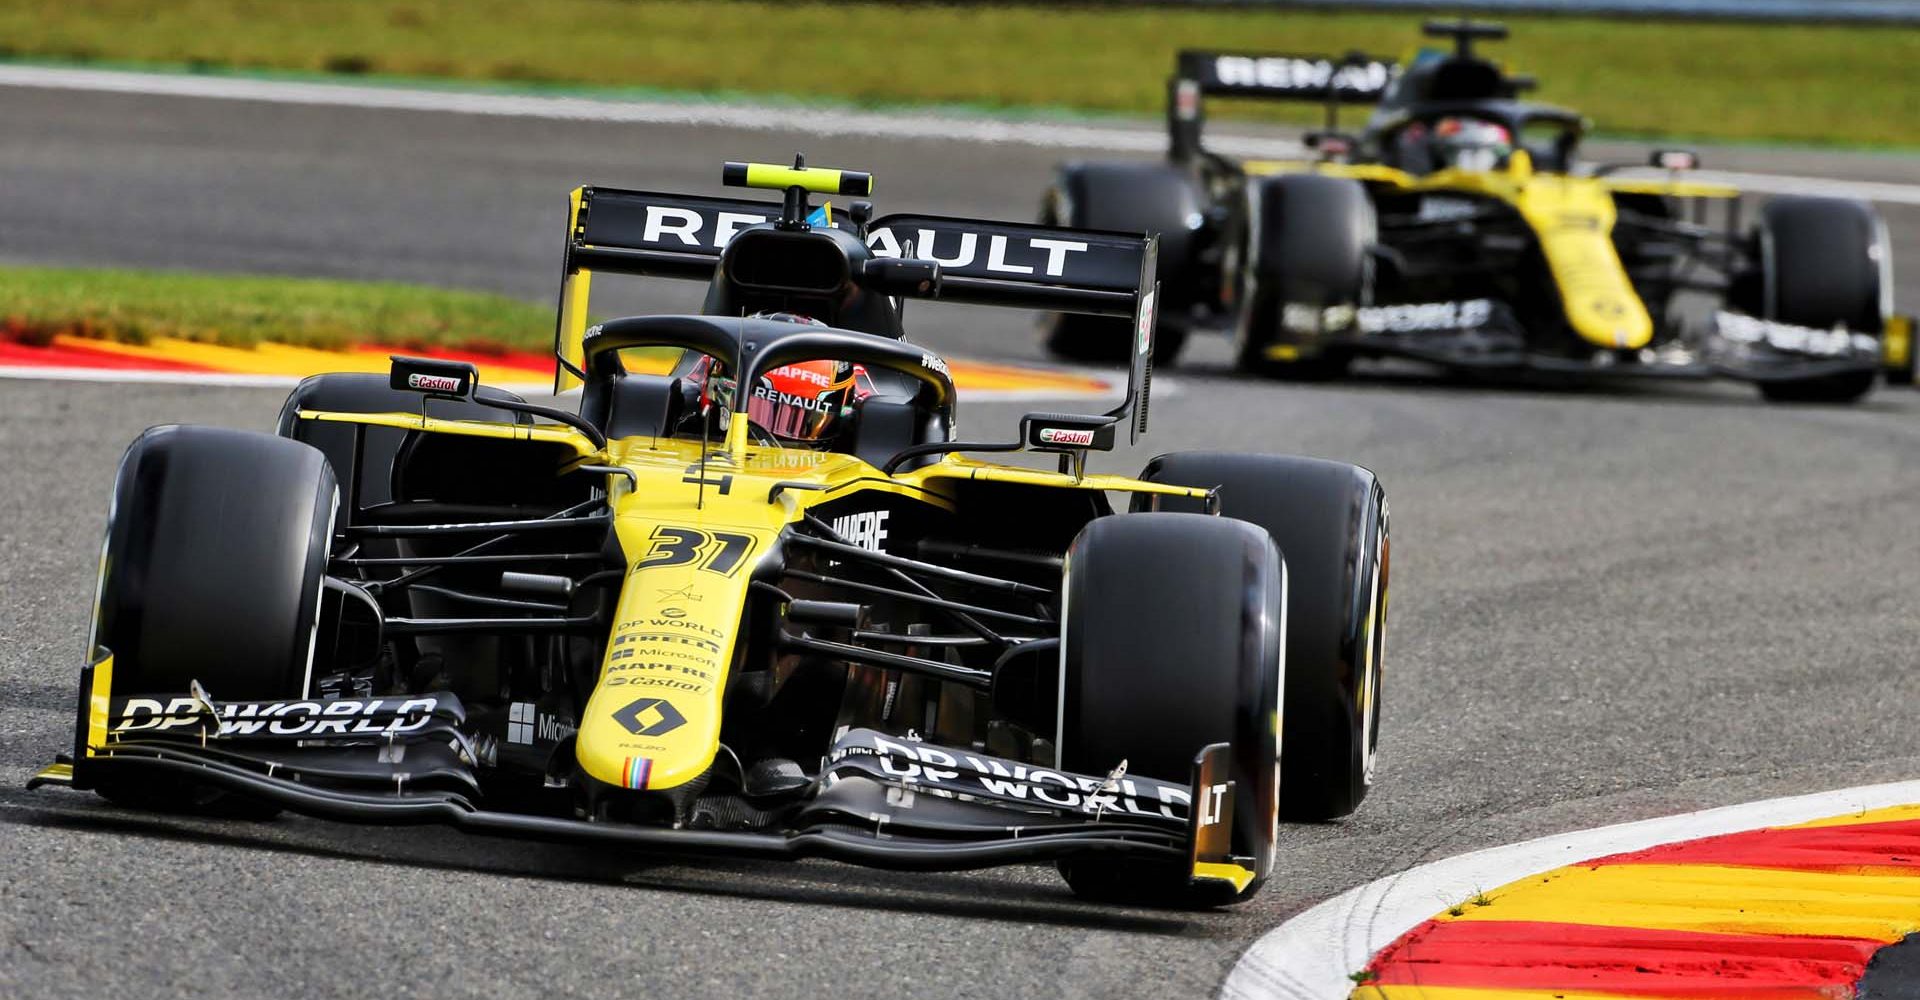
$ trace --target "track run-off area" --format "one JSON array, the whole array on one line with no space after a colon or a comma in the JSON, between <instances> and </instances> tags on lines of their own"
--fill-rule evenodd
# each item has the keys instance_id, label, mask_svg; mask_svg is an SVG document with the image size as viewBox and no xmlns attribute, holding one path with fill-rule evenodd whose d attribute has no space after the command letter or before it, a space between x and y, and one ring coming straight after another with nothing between
<instances>
[{"instance_id":1,"label":"track run-off area","mask_svg":"<svg viewBox=\"0 0 1920 1000\"><path fill-rule=\"evenodd\" d=\"M1290 386L1232 374L1226 344L1201 340L1179 368L1157 373L1152 433L1139 446L1096 458L1099 470L1132 473L1157 452L1197 448L1306 453L1359 462L1380 474L1392 502L1396 554L1379 781L1360 813L1342 823L1285 829L1273 880L1255 901L1229 911L1170 913L1081 904L1047 868L907 876L823 864L711 863L286 819L262 825L144 816L77 794L20 788L67 741L109 491L119 453L142 428L167 421L270 428L283 387L0 378L0 996L416 995L977 997L982 996L1331 995L1402 934L1483 893L1488 922L1508 906L1507 882L1660 843L1898 806L1910 790L1829 802L1831 813L1755 813L1731 827L1664 818L1920 777L1912 656L1920 635L1920 392L1882 389L1858 407L1771 408L1735 384L1545 387L1456 381L1411 368L1367 367L1346 383ZM1157 154L1155 123L1028 121L431 91L46 70L0 66L0 262L210 270L393 280L492 290L539 302L554 296L565 191L581 183L718 194L722 160L787 158L874 171L879 210L1031 219L1054 162L1078 157ZM1875 197L1893 232L1900 308L1920 306L1920 155L1707 147L1705 164L1752 189ZM915 340L987 366L1045 367L1028 315L916 303L907 320ZM607 308L635 312L697 309L697 286L633 281L596 290ZM961 396L969 436L1012 427L1026 403ZM1234 132L1222 149L1266 155L1293 143L1285 133ZM1594 158L1628 158L1638 146L1598 143Z\"/></svg>"}]
</instances>

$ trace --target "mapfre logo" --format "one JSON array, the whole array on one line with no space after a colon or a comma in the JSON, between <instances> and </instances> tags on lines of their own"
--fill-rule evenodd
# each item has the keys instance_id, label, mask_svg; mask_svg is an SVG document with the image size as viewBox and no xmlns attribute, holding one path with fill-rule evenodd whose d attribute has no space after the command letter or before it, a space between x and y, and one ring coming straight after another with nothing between
<instances>
[{"instance_id":1,"label":"mapfre logo","mask_svg":"<svg viewBox=\"0 0 1920 1000\"><path fill-rule=\"evenodd\" d=\"M419 373L409 373L407 381L409 388L424 391L455 393L460 391L463 382L460 378Z\"/></svg>"},{"instance_id":2,"label":"mapfre logo","mask_svg":"<svg viewBox=\"0 0 1920 1000\"><path fill-rule=\"evenodd\" d=\"M850 544L871 551L884 551L884 543L888 537L887 521L891 511L882 510L835 517L831 523L832 530Z\"/></svg>"}]
</instances>

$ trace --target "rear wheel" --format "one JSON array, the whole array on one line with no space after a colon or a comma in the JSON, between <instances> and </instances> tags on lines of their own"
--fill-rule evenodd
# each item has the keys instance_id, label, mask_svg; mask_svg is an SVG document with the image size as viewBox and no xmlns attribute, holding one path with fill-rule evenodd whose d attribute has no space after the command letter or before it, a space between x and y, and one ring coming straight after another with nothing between
<instances>
[{"instance_id":1,"label":"rear wheel","mask_svg":"<svg viewBox=\"0 0 1920 1000\"><path fill-rule=\"evenodd\" d=\"M1255 879L1237 894L1228 883L1190 884L1185 864L1102 857L1063 860L1060 871L1077 894L1093 898L1164 905L1216 905L1244 900L1257 890L1271 865L1276 826L1279 700L1285 580L1277 553L1265 532L1244 522L1189 514L1147 513L1098 518L1083 530L1069 552L1063 615L1060 767L1097 777L1126 761L1129 773L1187 785L1195 756L1211 743L1233 742L1233 855L1254 858Z\"/></svg>"},{"instance_id":2,"label":"rear wheel","mask_svg":"<svg viewBox=\"0 0 1920 1000\"><path fill-rule=\"evenodd\" d=\"M1141 474L1148 481L1218 489L1221 515L1257 524L1271 535L1284 559L1288 575L1287 644L1280 814L1290 820L1321 821L1348 815L1358 808L1371 786L1378 746L1389 567L1388 513L1383 490L1371 471L1350 464L1313 458L1222 453L1176 453L1155 458ZM1200 510L1200 502L1166 498L1162 510Z\"/></svg>"},{"instance_id":3,"label":"rear wheel","mask_svg":"<svg viewBox=\"0 0 1920 1000\"><path fill-rule=\"evenodd\" d=\"M1183 313L1196 280L1190 273L1194 254L1192 220L1203 210L1203 195L1188 172L1163 163L1073 163L1062 167L1041 205L1040 224L1149 234L1158 238L1157 269L1162 307L1152 349L1156 367L1174 364L1188 337L1187 325L1172 320ZM1126 364L1130 359L1134 330L1130 320L1072 314L1046 314L1040 321L1047 351L1064 360L1101 364Z\"/></svg>"},{"instance_id":4,"label":"rear wheel","mask_svg":"<svg viewBox=\"0 0 1920 1000\"><path fill-rule=\"evenodd\" d=\"M1856 333L1882 335L1891 285L1891 253L1884 224L1868 204L1849 200L1809 197L1774 198L1763 207L1755 235L1761 264L1756 289L1762 318L1818 329L1841 327ZM1867 369L1802 379L1761 382L1759 388L1765 399L1778 402L1853 402L1872 389L1876 372Z\"/></svg>"},{"instance_id":5,"label":"rear wheel","mask_svg":"<svg viewBox=\"0 0 1920 1000\"><path fill-rule=\"evenodd\" d=\"M297 699L308 693L324 574L337 493L333 473L319 450L274 435L203 427L165 426L148 430L128 449L117 476L107 536L93 641L112 652L114 695L182 696L196 680L217 700ZM229 804L220 793L167 779L119 777L97 786L109 799L142 807L225 811Z\"/></svg>"},{"instance_id":6,"label":"rear wheel","mask_svg":"<svg viewBox=\"0 0 1920 1000\"><path fill-rule=\"evenodd\" d=\"M1092 364L1126 364L1130 359L1134 330L1132 321L1107 317L1074 314L1047 314L1040 320L1048 351L1058 358ZM1155 366L1173 363L1183 347L1188 335L1187 328L1161 317L1155 327L1153 353Z\"/></svg>"}]
</instances>

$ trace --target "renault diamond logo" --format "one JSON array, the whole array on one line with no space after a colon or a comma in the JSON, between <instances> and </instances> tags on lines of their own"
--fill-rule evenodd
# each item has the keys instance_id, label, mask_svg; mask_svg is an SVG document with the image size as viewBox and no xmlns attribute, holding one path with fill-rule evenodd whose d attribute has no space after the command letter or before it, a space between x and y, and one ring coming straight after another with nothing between
<instances>
[{"instance_id":1,"label":"renault diamond logo","mask_svg":"<svg viewBox=\"0 0 1920 1000\"><path fill-rule=\"evenodd\" d=\"M644 698L635 701L613 714L615 719L634 735L649 737L661 736L685 724L686 718L666 700L657 698Z\"/></svg>"}]
</instances>

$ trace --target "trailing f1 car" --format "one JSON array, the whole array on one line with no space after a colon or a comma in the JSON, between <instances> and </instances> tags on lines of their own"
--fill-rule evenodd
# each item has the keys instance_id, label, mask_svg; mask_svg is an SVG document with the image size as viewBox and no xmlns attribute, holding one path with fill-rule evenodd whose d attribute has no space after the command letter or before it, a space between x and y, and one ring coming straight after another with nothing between
<instances>
[{"instance_id":1,"label":"trailing f1 car","mask_svg":"<svg viewBox=\"0 0 1920 1000\"><path fill-rule=\"evenodd\" d=\"M1666 178L1629 179L1574 158L1587 121L1575 112L1518 99L1533 84L1474 54L1474 40L1506 37L1500 25L1437 22L1425 31L1455 39L1453 52L1426 50L1402 64L1355 53L1344 58L1182 52L1169 88L1169 162L1077 162L1062 166L1043 206L1043 222L1159 234L1162 301L1158 354L1171 360L1190 329L1230 332L1243 370L1299 377L1335 377L1356 357L1402 356L1465 369L1730 377L1753 381L1768 399L1848 401L1866 394L1883 368L1891 382L1912 382L1912 320L1892 315L1891 255L1885 224L1864 202L1788 196L1762 204L1757 222L1743 230L1738 190L1680 179L1697 158L1671 149L1652 154ZM1235 162L1207 150L1201 142L1204 95L1324 101L1327 127L1305 137L1315 160ZM1047 319L1047 344L1059 356L1112 361L1126 354L1125 325L1064 313ZM1347 103L1379 104L1358 136L1337 131L1337 109Z\"/></svg>"},{"instance_id":2,"label":"trailing f1 car","mask_svg":"<svg viewBox=\"0 0 1920 1000\"><path fill-rule=\"evenodd\" d=\"M190 426L154 427L131 444L117 475L72 751L37 777L136 806L418 825L636 849L783 858L815 856L906 870L1054 861L1079 894L1182 905L1232 903L1255 893L1271 867L1280 818L1319 820L1350 813L1368 792L1375 758L1389 557L1385 495L1366 469L1318 459L1209 453L1164 454L1136 478L1087 473L1087 454L1146 431L1154 323L1154 240L1112 233L909 215L870 220L869 204L810 206L808 192L867 195L868 175L816 168L728 164L728 183L783 191L782 203L585 187L572 192L556 344L557 388L581 387L577 413L479 385L469 365L396 357L388 374L309 378L287 400L276 435ZM943 358L901 339L902 304L914 298L1084 311L1130 322L1135 348L1126 399L1105 414L1028 414L1014 438L956 439L955 389ZM705 312L586 323L590 282L623 273L707 281ZM1057 469L997 465L968 455L1026 451L1055 457Z\"/></svg>"}]
</instances>

